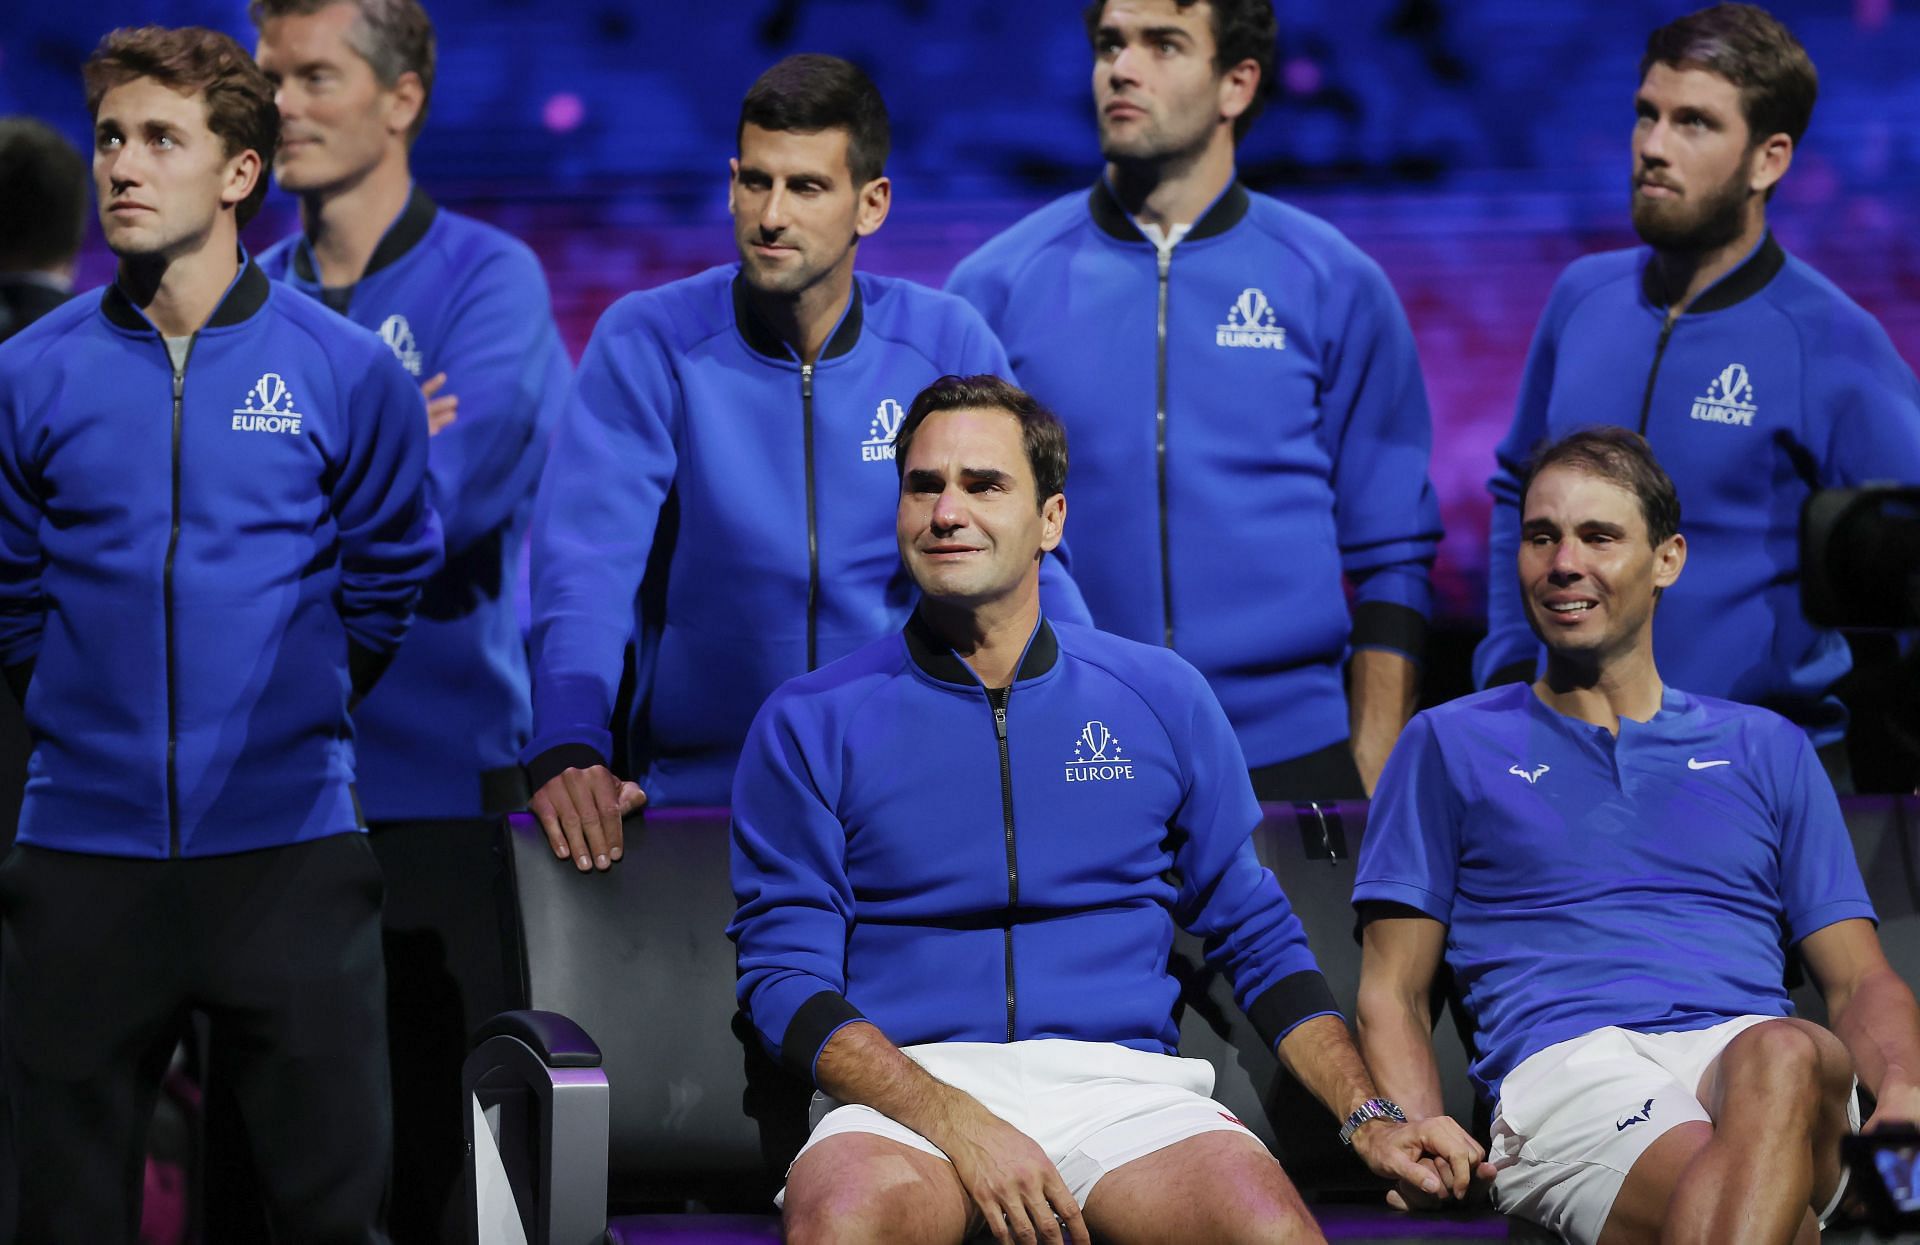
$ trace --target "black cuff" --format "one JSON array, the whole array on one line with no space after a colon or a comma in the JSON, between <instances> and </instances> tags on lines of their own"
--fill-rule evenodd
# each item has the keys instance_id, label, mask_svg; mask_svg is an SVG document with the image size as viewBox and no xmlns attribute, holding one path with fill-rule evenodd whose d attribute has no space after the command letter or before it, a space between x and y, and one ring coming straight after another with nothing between
<instances>
[{"instance_id":1,"label":"black cuff","mask_svg":"<svg viewBox=\"0 0 1920 1245\"><path fill-rule=\"evenodd\" d=\"M1349 644L1353 648L1382 648L1402 653L1416 664L1424 664L1428 630L1427 619L1418 611L1406 606L1386 602L1366 601L1357 604L1353 610Z\"/></svg>"},{"instance_id":2,"label":"black cuff","mask_svg":"<svg viewBox=\"0 0 1920 1245\"><path fill-rule=\"evenodd\" d=\"M23 707L29 684L35 668L36 658L30 657L20 662L7 666L0 673L19 704Z\"/></svg>"},{"instance_id":3,"label":"black cuff","mask_svg":"<svg viewBox=\"0 0 1920 1245\"><path fill-rule=\"evenodd\" d=\"M1270 1050L1274 1050L1283 1035L1301 1021L1317 1014L1332 1012L1338 1014L1340 1010L1323 975L1318 970L1304 970L1287 976L1255 998L1247 1009L1247 1016Z\"/></svg>"},{"instance_id":4,"label":"black cuff","mask_svg":"<svg viewBox=\"0 0 1920 1245\"><path fill-rule=\"evenodd\" d=\"M393 651L380 652L349 641L348 650L348 664L351 689L350 708L357 706L373 688L393 660Z\"/></svg>"},{"instance_id":5,"label":"black cuff","mask_svg":"<svg viewBox=\"0 0 1920 1245\"><path fill-rule=\"evenodd\" d=\"M570 768L587 769L597 766L610 768L607 761L596 749L587 744L571 743L556 746L539 754L526 766L529 793L537 793L552 779Z\"/></svg>"},{"instance_id":6,"label":"black cuff","mask_svg":"<svg viewBox=\"0 0 1920 1245\"><path fill-rule=\"evenodd\" d=\"M814 1066L821 1051L834 1032L849 1022L864 1019L863 1014L842 995L832 990L822 990L812 996L796 1011L781 1042L782 1063L809 1083L814 1084Z\"/></svg>"},{"instance_id":7,"label":"black cuff","mask_svg":"<svg viewBox=\"0 0 1920 1245\"><path fill-rule=\"evenodd\" d=\"M1530 658L1523 661L1513 662L1494 671L1487 681L1488 688L1505 684L1521 682L1530 683L1534 681L1537 667L1537 659Z\"/></svg>"}]
</instances>

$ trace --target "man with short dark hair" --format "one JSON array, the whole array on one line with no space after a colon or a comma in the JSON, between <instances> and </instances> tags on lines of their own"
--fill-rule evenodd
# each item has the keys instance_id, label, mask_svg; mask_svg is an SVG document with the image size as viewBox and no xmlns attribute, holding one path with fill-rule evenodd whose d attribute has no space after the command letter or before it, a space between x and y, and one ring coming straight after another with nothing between
<instances>
[{"instance_id":1,"label":"man with short dark hair","mask_svg":"<svg viewBox=\"0 0 1920 1245\"><path fill-rule=\"evenodd\" d=\"M379 877L354 804L351 704L370 689L406 632L416 596L440 560L440 531L425 491L426 428L420 393L379 339L271 283L238 247L238 231L259 207L279 128L270 85L234 40L209 30L145 28L110 33L84 67L102 231L120 264L102 294L74 300L0 346L0 664L23 702L37 743L16 846L0 868L0 1045L18 1145L20 1239L44 1243L132 1241L140 1223L142 1141L162 1075L190 1007L207 1015L265 1190L275 1241L377 1241L390 1149Z\"/></svg>"},{"instance_id":2,"label":"man with short dark hair","mask_svg":"<svg viewBox=\"0 0 1920 1245\"><path fill-rule=\"evenodd\" d=\"M1480 1148L1446 1118L1413 1127L1375 1093L1284 893L1255 856L1250 835L1261 817L1233 731L1202 677L1174 653L1043 616L1037 572L1065 528L1067 440L1057 420L1032 397L997 377L945 377L916 396L898 437L897 548L921 595L903 630L781 686L757 715L735 778L732 832L740 1002L770 1053L819 1088L822 1114L788 1176L784 1207L788 1242L958 1242L984 1229L999 1241L1314 1240L1317 1230L1285 1174L1255 1136L1211 1098L1212 1066L1175 1056L1177 983L1165 966L1176 923L1199 935L1267 1044L1346 1127L1341 1134L1374 1170L1447 1198L1463 1192Z\"/></svg>"},{"instance_id":3,"label":"man with short dark hair","mask_svg":"<svg viewBox=\"0 0 1920 1245\"><path fill-rule=\"evenodd\" d=\"M1920 1119L1920 1008L1884 957L1842 812L1805 733L1771 711L1673 688L1655 665L1654 624L1693 558L1674 486L1637 433L1610 427L1577 433L1542 449L1520 480L1517 594L1548 655L1544 676L1465 697L1414 717L1395 749L1370 810L1352 895L1365 929L1358 1021L1369 1068L1414 1119L1445 1113L1431 1046L1431 990L1444 960L1473 1023L1474 1081L1494 1109L1489 1170L1495 1204L1576 1242L1813 1242L1844 1188L1839 1139L1858 1124L1855 1077L1877 1096L1876 1124ZM1795 1018L1783 983L1787 944L1795 946L1829 1005L1830 1029Z\"/></svg>"},{"instance_id":4,"label":"man with short dark hair","mask_svg":"<svg viewBox=\"0 0 1920 1245\"><path fill-rule=\"evenodd\" d=\"M1877 322L1828 281L1782 249L1767 228L1766 207L1804 137L1818 88L1814 67L1794 35L1758 7L1721 3L1653 31L1641 64L1632 147L1632 221L1646 246L1582 258L1560 276L1536 331L1512 427L1497 451L1489 563L1498 566L1518 538L1520 470L1536 443L1600 421L1634 427L1656 445L1690 511L1698 566L1666 601L1654 626L1663 661L1676 682L1690 690L1772 708L1809 732L1838 787L1851 786L1845 748L1846 712L1833 690L1852 662L1845 638L1808 621L1799 604L1798 516L1810 491L1880 480L1920 482L1920 384ZM1489 633L1475 653L1474 672L1479 685L1533 678L1541 651L1510 576L1489 575Z\"/></svg>"},{"instance_id":5,"label":"man with short dark hair","mask_svg":"<svg viewBox=\"0 0 1920 1245\"><path fill-rule=\"evenodd\" d=\"M528 794L518 755L533 727L525 644L515 603L521 553L551 429L564 402L570 371L539 262L527 246L492 226L439 207L412 179L408 154L424 123L437 68L433 26L417 0L254 0L248 11L259 33L256 57L274 86L284 133L273 171L282 188L300 197L302 232L263 253L261 268L380 335L430 398L429 472L446 535L447 563L425 590L414 632L377 691L356 713L362 807L374 822L476 818L524 807Z\"/></svg>"},{"instance_id":6,"label":"man with short dark hair","mask_svg":"<svg viewBox=\"0 0 1920 1245\"><path fill-rule=\"evenodd\" d=\"M27 117L0 117L0 342L71 297L75 263L85 232L88 176L86 162L58 132L41 122Z\"/></svg>"},{"instance_id":7,"label":"man with short dark hair","mask_svg":"<svg viewBox=\"0 0 1920 1245\"><path fill-rule=\"evenodd\" d=\"M1431 600L1429 570L1442 529L1426 470L1432 432L1411 329L1384 272L1328 224L1245 188L1235 178L1235 146L1272 90L1276 27L1270 0L1096 0L1086 8L1104 173L1092 190L1051 203L988 243L956 269L948 285L979 309L1005 344L1021 382L1056 408L1075 437L1080 464L1075 574L1099 627L1176 650L1205 674L1235 727L1263 800L1358 798L1370 788L1413 704Z\"/></svg>"},{"instance_id":8,"label":"man with short dark hair","mask_svg":"<svg viewBox=\"0 0 1920 1245\"><path fill-rule=\"evenodd\" d=\"M740 743L759 704L775 686L896 628L911 606L912 584L900 568L884 525L896 433L911 395L944 372L1006 372L1006 356L978 315L958 299L904 281L855 273L857 243L882 227L891 203L888 117L877 89L857 67L831 56L793 55L766 71L744 97L728 192L740 262L623 299L604 314L590 342L540 490L534 533L535 735L525 754L536 795L532 804L557 854L603 869L620 856L620 814L643 797L611 775L609 722L628 636L637 646L633 762L654 804L725 804ZM1085 613L1064 576L1056 586L1069 617Z\"/></svg>"}]
</instances>

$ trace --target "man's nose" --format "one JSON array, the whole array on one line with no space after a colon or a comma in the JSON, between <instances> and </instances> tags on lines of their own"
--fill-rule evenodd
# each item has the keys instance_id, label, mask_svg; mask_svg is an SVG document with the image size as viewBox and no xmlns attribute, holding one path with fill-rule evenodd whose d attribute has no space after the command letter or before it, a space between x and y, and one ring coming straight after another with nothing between
<instances>
[{"instance_id":1,"label":"man's nose","mask_svg":"<svg viewBox=\"0 0 1920 1245\"><path fill-rule=\"evenodd\" d=\"M952 531L967 525L967 516L964 500L965 494L951 487L943 490L936 498L931 516L931 524L942 532Z\"/></svg>"},{"instance_id":2,"label":"man's nose","mask_svg":"<svg viewBox=\"0 0 1920 1245\"><path fill-rule=\"evenodd\" d=\"M769 191L764 201L760 214L759 225L763 232L770 234L779 234L788 224L789 201L783 188L776 186Z\"/></svg>"},{"instance_id":3,"label":"man's nose","mask_svg":"<svg viewBox=\"0 0 1920 1245\"><path fill-rule=\"evenodd\" d=\"M1582 550L1576 541L1562 541L1555 549L1550 564L1550 573L1555 582L1567 582L1581 578L1584 574Z\"/></svg>"},{"instance_id":4,"label":"man's nose","mask_svg":"<svg viewBox=\"0 0 1920 1245\"><path fill-rule=\"evenodd\" d=\"M143 162L136 153L136 144L123 143L119 148L102 156L103 166L110 184L115 189L140 184L143 172Z\"/></svg>"},{"instance_id":5,"label":"man's nose","mask_svg":"<svg viewBox=\"0 0 1920 1245\"><path fill-rule=\"evenodd\" d=\"M1636 136L1635 153L1639 162L1644 165L1664 166L1668 161L1664 153L1666 143L1670 136L1665 120L1655 120L1641 129Z\"/></svg>"}]
</instances>

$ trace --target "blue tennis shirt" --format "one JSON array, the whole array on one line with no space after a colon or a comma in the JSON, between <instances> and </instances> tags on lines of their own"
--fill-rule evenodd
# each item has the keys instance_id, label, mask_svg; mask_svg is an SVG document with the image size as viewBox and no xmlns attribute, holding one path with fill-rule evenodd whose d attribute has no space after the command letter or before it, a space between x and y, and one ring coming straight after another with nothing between
<instances>
[{"instance_id":1,"label":"blue tennis shirt","mask_svg":"<svg viewBox=\"0 0 1920 1245\"><path fill-rule=\"evenodd\" d=\"M1423 712L1403 732L1376 791L1357 868L1354 902L1385 901L1409 906L1448 925L1445 957L1474 1024L1474 1083L1491 1101L1506 1074L1529 1054L1607 1025L1648 1032L1700 1029L1740 1016L1792 1014L1784 984L1785 946L1837 921L1873 916L1836 797L1804 732L1771 711L1666 689L1660 711L1646 723L1621 719L1619 736L1548 708L1527 684L1509 684Z\"/></svg>"}]
</instances>

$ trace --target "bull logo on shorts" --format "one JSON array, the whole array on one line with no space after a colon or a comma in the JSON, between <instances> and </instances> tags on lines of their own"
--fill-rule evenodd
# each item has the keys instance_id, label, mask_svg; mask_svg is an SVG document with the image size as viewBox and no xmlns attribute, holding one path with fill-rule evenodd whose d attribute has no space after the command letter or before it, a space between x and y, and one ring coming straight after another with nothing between
<instances>
[{"instance_id":1,"label":"bull logo on shorts","mask_svg":"<svg viewBox=\"0 0 1920 1245\"><path fill-rule=\"evenodd\" d=\"M1641 1109L1626 1116L1617 1122L1615 1131L1623 1131L1633 1125L1649 1121L1655 1100L1650 1099L1645 1101Z\"/></svg>"}]
</instances>

